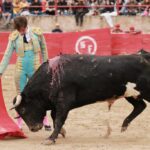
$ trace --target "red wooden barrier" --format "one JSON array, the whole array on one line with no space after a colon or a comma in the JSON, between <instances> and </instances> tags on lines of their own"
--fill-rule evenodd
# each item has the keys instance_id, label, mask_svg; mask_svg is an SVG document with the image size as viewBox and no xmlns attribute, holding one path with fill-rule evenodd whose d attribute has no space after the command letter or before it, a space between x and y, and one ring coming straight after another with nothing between
<instances>
[{"instance_id":1,"label":"red wooden barrier","mask_svg":"<svg viewBox=\"0 0 150 150\"><path fill-rule=\"evenodd\" d=\"M112 55L121 54L131 54L135 53L141 49L142 48L143 48L142 38L142 34L134 34L128 33L126 34L123 33L119 34L112 34ZM150 38L150 35L149 36Z\"/></svg>"},{"instance_id":2,"label":"red wooden barrier","mask_svg":"<svg viewBox=\"0 0 150 150\"><path fill-rule=\"evenodd\" d=\"M150 34L143 34L141 33L137 34L125 33L115 34L111 34L109 29L98 29L96 30L91 30L80 32L60 33L45 33L45 36L47 44L49 54L49 58L51 58L62 53L72 53L70 54L77 53L91 54L102 55L112 55L128 53L129 54L135 53L142 48L148 51L150 51ZM7 32L2 32L4 33L0 33L0 61L2 57L6 48L9 33ZM16 57L14 53L11 60L11 63L15 63L15 59Z\"/></svg>"},{"instance_id":3,"label":"red wooden barrier","mask_svg":"<svg viewBox=\"0 0 150 150\"><path fill-rule=\"evenodd\" d=\"M142 37L142 48L148 51L150 51L150 34L143 34Z\"/></svg>"},{"instance_id":4,"label":"red wooden barrier","mask_svg":"<svg viewBox=\"0 0 150 150\"><path fill-rule=\"evenodd\" d=\"M77 32L67 33L66 32L63 40L62 49L63 53L68 53L72 54L76 53L83 54L88 54L105 55L111 55L111 41L110 30L108 29L98 29L96 30L92 30L81 32Z\"/></svg>"}]
</instances>

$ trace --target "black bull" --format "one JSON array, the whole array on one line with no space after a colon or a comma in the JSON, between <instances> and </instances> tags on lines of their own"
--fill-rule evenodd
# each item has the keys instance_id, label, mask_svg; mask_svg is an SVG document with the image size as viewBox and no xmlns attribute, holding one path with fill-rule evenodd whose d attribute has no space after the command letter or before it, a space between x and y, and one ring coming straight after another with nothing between
<instances>
[{"instance_id":1,"label":"black bull","mask_svg":"<svg viewBox=\"0 0 150 150\"><path fill-rule=\"evenodd\" d=\"M21 94L21 96L17 96L14 100L14 107L18 113L24 120L28 126L31 131L36 131L42 128L42 122L47 110L51 110L51 116L53 120L54 128L53 132L49 138L49 141L54 142L60 132L70 110L79 107L99 101L108 101L112 99L116 99L121 96L125 97L128 102L132 104L134 108L130 115L125 119L122 125L122 131L125 131L133 119L137 116L145 109L146 105L143 99L150 101L150 54L146 53L147 54L138 55L112 56L101 57L97 56L81 55L64 55L58 56L52 59L41 65L37 71L29 81L24 90ZM127 85L128 81L135 84L135 89L139 94L135 95L125 94L127 89Z\"/></svg>"}]
</instances>

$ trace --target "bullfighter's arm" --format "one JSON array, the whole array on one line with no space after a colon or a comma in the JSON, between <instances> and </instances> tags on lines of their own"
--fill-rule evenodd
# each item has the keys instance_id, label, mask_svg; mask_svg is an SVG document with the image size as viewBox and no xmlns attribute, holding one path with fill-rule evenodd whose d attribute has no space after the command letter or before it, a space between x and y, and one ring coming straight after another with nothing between
<instances>
[{"instance_id":1,"label":"bullfighter's arm","mask_svg":"<svg viewBox=\"0 0 150 150\"><path fill-rule=\"evenodd\" d=\"M0 64L0 74L4 74L3 73L7 67L9 63L11 57L14 50L14 43L10 38L9 41L4 55Z\"/></svg>"},{"instance_id":2,"label":"bullfighter's arm","mask_svg":"<svg viewBox=\"0 0 150 150\"><path fill-rule=\"evenodd\" d=\"M48 54L46 42L43 34L41 34L40 37L40 44L42 56L42 61L45 62L48 60Z\"/></svg>"}]
</instances>

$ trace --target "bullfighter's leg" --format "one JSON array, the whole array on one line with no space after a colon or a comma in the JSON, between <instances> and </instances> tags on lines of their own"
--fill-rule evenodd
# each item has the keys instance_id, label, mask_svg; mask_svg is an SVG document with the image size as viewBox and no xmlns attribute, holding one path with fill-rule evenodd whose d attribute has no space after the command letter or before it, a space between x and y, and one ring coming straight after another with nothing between
<instances>
[{"instance_id":1,"label":"bullfighter's leg","mask_svg":"<svg viewBox=\"0 0 150 150\"><path fill-rule=\"evenodd\" d=\"M51 115L53 122L53 127L55 130L55 125L56 111L54 110L51 111ZM66 134L66 130L62 127L60 131L60 133L65 139Z\"/></svg>"},{"instance_id":2,"label":"bullfighter's leg","mask_svg":"<svg viewBox=\"0 0 150 150\"><path fill-rule=\"evenodd\" d=\"M137 98L139 99L134 99L133 97L130 97L126 98L128 102L132 104L134 108L132 112L130 114L124 121L122 125L122 127L121 132L126 131L126 130L128 126L131 122L133 120L142 112L143 112L143 111L146 107L146 103L141 99Z\"/></svg>"}]
</instances>

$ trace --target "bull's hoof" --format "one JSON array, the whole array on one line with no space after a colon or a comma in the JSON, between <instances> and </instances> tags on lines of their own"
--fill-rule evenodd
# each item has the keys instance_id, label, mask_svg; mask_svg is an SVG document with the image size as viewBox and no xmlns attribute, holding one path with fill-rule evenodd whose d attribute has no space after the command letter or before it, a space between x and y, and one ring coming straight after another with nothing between
<instances>
[{"instance_id":1,"label":"bull's hoof","mask_svg":"<svg viewBox=\"0 0 150 150\"><path fill-rule=\"evenodd\" d=\"M122 127L121 130L121 132L125 132L127 129L127 125L126 127Z\"/></svg>"},{"instance_id":2,"label":"bull's hoof","mask_svg":"<svg viewBox=\"0 0 150 150\"><path fill-rule=\"evenodd\" d=\"M51 131L52 130L50 125L46 125L44 126L45 130L46 131Z\"/></svg>"},{"instance_id":3,"label":"bull's hoof","mask_svg":"<svg viewBox=\"0 0 150 150\"><path fill-rule=\"evenodd\" d=\"M41 143L44 145L54 145L56 141L54 140L48 139L44 141Z\"/></svg>"},{"instance_id":4,"label":"bull's hoof","mask_svg":"<svg viewBox=\"0 0 150 150\"><path fill-rule=\"evenodd\" d=\"M66 136L66 131L63 127L60 132L60 133L64 139Z\"/></svg>"}]
</instances>

